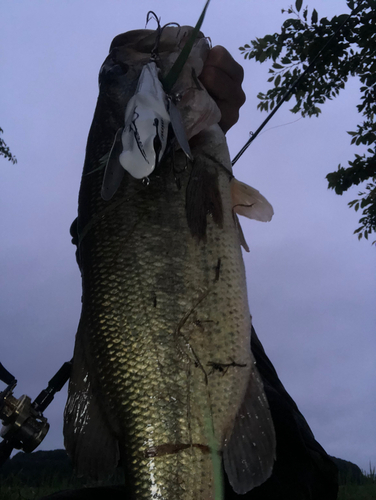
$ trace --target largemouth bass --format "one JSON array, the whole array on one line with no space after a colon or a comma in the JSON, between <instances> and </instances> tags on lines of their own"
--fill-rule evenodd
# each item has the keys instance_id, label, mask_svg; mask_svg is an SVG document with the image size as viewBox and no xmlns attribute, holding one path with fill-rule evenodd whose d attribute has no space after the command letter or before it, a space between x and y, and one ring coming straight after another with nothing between
<instances>
[{"instance_id":1,"label":"largemouth bass","mask_svg":"<svg viewBox=\"0 0 376 500\"><path fill-rule=\"evenodd\" d=\"M193 161L179 148L172 146L146 179L136 178L124 169L111 196L103 195L109 173L124 150L123 134L132 129L139 144L136 119L124 129L126 105L135 94L142 69L150 60L150 53L157 43L160 76L166 75L192 30L188 27L166 27L157 41L157 32L149 30L132 31L116 38L100 71L100 93L88 140L80 192L77 225L78 258L83 283L82 312L77 334L64 426L65 444L78 474L101 477L111 472L121 461L125 470L126 484L131 499L208 500L214 498L217 479L215 463L221 461L235 491L243 494L270 477L275 456L274 430L263 388L250 348L251 321L248 306L245 272L241 251L242 235L235 211L262 220L270 220L272 208L258 191L234 180L226 139L218 124L220 112L198 80L209 48L207 40L200 34L172 93L180 95L176 106L180 110Z\"/></svg>"}]
</instances>

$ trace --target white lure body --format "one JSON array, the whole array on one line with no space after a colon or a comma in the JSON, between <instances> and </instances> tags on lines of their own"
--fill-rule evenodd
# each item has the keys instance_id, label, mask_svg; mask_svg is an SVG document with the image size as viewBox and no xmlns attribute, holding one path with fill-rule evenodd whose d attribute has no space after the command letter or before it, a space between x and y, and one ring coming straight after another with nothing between
<instances>
[{"instance_id":1,"label":"white lure body","mask_svg":"<svg viewBox=\"0 0 376 500\"><path fill-rule=\"evenodd\" d=\"M167 144L168 129L170 118L167 106L167 98L158 76L158 69L155 62L150 62L143 67L135 94L128 102L125 112L125 124L121 138L123 149L119 157L119 162L126 171L135 178L140 179L147 177L152 173L165 151Z\"/></svg>"}]
</instances>

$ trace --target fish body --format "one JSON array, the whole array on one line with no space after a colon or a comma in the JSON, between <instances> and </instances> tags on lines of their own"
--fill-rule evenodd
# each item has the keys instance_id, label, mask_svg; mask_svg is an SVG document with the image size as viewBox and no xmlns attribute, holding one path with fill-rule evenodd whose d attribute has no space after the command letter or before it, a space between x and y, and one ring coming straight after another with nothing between
<instances>
[{"instance_id":1,"label":"fish body","mask_svg":"<svg viewBox=\"0 0 376 500\"><path fill-rule=\"evenodd\" d=\"M250 348L251 323L247 299L245 275L232 191L233 176L225 136L215 121L217 111L212 112L204 128L189 141L194 162L188 161L182 149L175 151L174 158L165 156L145 182L126 173L113 197L108 202L101 197L103 177L100 161L110 150L117 131L124 126L124 111L137 86L137 81L155 40L155 32L142 30L124 35L120 46L115 46L103 66L98 102L89 136L79 199L78 230L78 256L83 286L82 311L76 339L73 368L65 414L65 444L79 474L99 477L111 472L121 459L126 474L126 486L132 499L214 499L217 483L214 458L221 459L235 491L243 493L263 482L271 473L275 451L275 436L267 403ZM191 28L165 28L159 48L161 72L165 74ZM202 45L194 63L202 67L206 50ZM190 114L184 112L190 104L182 98L181 111L183 120ZM189 92L203 92L192 87Z\"/></svg>"}]
</instances>

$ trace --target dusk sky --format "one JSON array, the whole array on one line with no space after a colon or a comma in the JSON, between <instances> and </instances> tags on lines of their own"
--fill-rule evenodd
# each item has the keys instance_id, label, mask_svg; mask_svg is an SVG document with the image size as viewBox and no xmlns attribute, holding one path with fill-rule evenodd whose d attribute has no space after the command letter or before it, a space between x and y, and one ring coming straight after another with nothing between
<instances>
[{"instance_id":1,"label":"dusk sky","mask_svg":"<svg viewBox=\"0 0 376 500\"><path fill-rule=\"evenodd\" d=\"M316 438L329 454L354 462L367 471L376 464L376 400L375 396L376 358L376 246L370 244L376 236L359 242L353 233L361 216L346 204L356 198L361 186L353 188L340 197L327 188L326 175L362 151L351 144L347 131L355 130L361 118L355 107L359 99L359 82L353 78L339 97L323 106L320 118L302 119L290 113L291 102L284 105L235 166L234 176L259 190L273 205L275 214L271 223L241 220L250 253L244 254L250 308L257 333L286 388L307 420ZM71 358L81 306L81 281L69 232L70 225L77 213L77 200L87 138L98 94L98 73L113 38L120 33L145 27L146 13L152 9L161 19L161 23L175 22L194 26L205 0L178 1L164 0L110 1L2 0L0 23L0 127L4 129L4 139L18 160L16 166L0 157L0 274L1 362L18 380L15 397L26 394L34 399L64 362ZM278 30L287 15L280 12L291 4L291 0L212 0L202 30L215 45L224 45L245 70L244 88L247 98L239 121L227 134L230 153L234 156L267 115L256 110L258 91L267 91L268 65L244 60L238 48L253 39ZM40 449L63 448L62 423L67 391L66 386L45 413L52 427ZM316 8L320 17L349 12L344 0L312 0L309 5Z\"/></svg>"}]
</instances>

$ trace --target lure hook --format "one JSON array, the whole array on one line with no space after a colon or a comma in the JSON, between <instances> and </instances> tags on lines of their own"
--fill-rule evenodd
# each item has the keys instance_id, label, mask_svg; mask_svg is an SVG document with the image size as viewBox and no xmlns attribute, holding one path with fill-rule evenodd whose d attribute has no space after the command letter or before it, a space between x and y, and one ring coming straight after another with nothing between
<instances>
[{"instance_id":1,"label":"lure hook","mask_svg":"<svg viewBox=\"0 0 376 500\"><path fill-rule=\"evenodd\" d=\"M156 61L158 58L158 50L160 39L162 35L164 29L169 26L176 26L180 28L179 24L175 22L172 22L168 23L161 27L161 26L160 22L161 18L158 18L156 14L152 11L149 11L147 15L146 23L145 28L149 22L153 17L157 23L157 27L156 31L157 31L155 43L151 51L151 61Z\"/></svg>"},{"instance_id":2,"label":"lure hook","mask_svg":"<svg viewBox=\"0 0 376 500\"><path fill-rule=\"evenodd\" d=\"M151 51L151 55L150 59L151 61L155 61L158 57L158 47L162 31L160 20L157 16L154 11L150 11L147 13L145 29L149 22L153 17L156 22L157 22L157 27L156 29L157 33L155 43Z\"/></svg>"}]
</instances>

